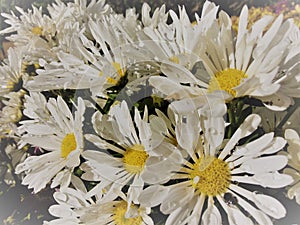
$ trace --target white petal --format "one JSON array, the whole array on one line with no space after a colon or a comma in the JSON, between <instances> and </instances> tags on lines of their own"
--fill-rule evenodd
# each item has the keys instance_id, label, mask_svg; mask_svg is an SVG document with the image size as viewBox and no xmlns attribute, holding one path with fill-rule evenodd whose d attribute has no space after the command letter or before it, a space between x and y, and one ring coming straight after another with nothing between
<instances>
[{"instance_id":1,"label":"white petal","mask_svg":"<svg viewBox=\"0 0 300 225\"><path fill-rule=\"evenodd\" d=\"M249 160L243 163L238 169L241 171L247 172L253 174L270 172L279 170L286 166L286 165L288 161L287 157L282 155L274 155L276 156L271 156L263 157L255 159Z\"/></svg>"},{"instance_id":2,"label":"white petal","mask_svg":"<svg viewBox=\"0 0 300 225\"><path fill-rule=\"evenodd\" d=\"M210 117L206 120L204 120L204 133L207 140L209 144L211 150L210 155L215 155L215 149L220 146L223 141L225 132L225 122L223 118L224 117Z\"/></svg>"},{"instance_id":3,"label":"white petal","mask_svg":"<svg viewBox=\"0 0 300 225\"><path fill-rule=\"evenodd\" d=\"M273 154L277 152L282 149L284 149L282 148L286 145L287 141L284 138L280 137L275 137L270 144L271 145L269 145L261 151L264 154Z\"/></svg>"},{"instance_id":4,"label":"white petal","mask_svg":"<svg viewBox=\"0 0 300 225\"><path fill-rule=\"evenodd\" d=\"M294 197L296 198L296 201L299 205L300 203L300 183L298 183L296 184L290 188L289 189L287 195L288 193L288 198L291 199L295 198Z\"/></svg>"},{"instance_id":5,"label":"white petal","mask_svg":"<svg viewBox=\"0 0 300 225\"><path fill-rule=\"evenodd\" d=\"M127 201L132 200L135 204L139 204L138 199L139 196L142 191L144 186L144 182L140 176L139 175L135 175L134 179L128 190L128 194L127 192L128 198L129 200ZM130 205L127 206L130 208Z\"/></svg>"},{"instance_id":6,"label":"white petal","mask_svg":"<svg viewBox=\"0 0 300 225\"><path fill-rule=\"evenodd\" d=\"M258 224L267 225L273 225L273 223L269 217L264 213L262 211L258 210L242 198L237 195L233 195L237 198L238 202L238 204L244 208L258 223Z\"/></svg>"},{"instance_id":7,"label":"white petal","mask_svg":"<svg viewBox=\"0 0 300 225\"><path fill-rule=\"evenodd\" d=\"M276 171L277 172L264 173L260 174L256 174L252 176L246 176L248 175L242 176L232 176L232 180L238 182L251 184L260 185L263 187L276 188L281 188L286 186L292 183L293 182L293 178L290 176L285 174L281 174Z\"/></svg>"},{"instance_id":8,"label":"white petal","mask_svg":"<svg viewBox=\"0 0 300 225\"><path fill-rule=\"evenodd\" d=\"M162 143L165 138L166 137L164 136L169 134L168 129L166 125L166 124L162 118L158 117L153 117L151 118L150 119L150 125L152 133L152 147L155 148L160 144Z\"/></svg>"},{"instance_id":9,"label":"white petal","mask_svg":"<svg viewBox=\"0 0 300 225\"><path fill-rule=\"evenodd\" d=\"M261 194L253 194L254 202L258 208L262 210L262 211L276 219L279 219L285 217L286 213L286 210L284 206L276 199L270 196L265 195Z\"/></svg>"},{"instance_id":10,"label":"white petal","mask_svg":"<svg viewBox=\"0 0 300 225\"><path fill-rule=\"evenodd\" d=\"M54 216L57 217L66 218L71 217L75 217L76 215L76 213L72 210L66 206L60 205L53 205L49 207L49 213Z\"/></svg>"},{"instance_id":11,"label":"white petal","mask_svg":"<svg viewBox=\"0 0 300 225\"><path fill-rule=\"evenodd\" d=\"M115 120L116 129L119 129L123 136L129 138L129 141L130 139L132 145L138 143L139 143L139 139L138 139L132 119L126 102L124 101L120 104L115 106L110 109L110 113L113 117Z\"/></svg>"},{"instance_id":12,"label":"white petal","mask_svg":"<svg viewBox=\"0 0 300 225\"><path fill-rule=\"evenodd\" d=\"M186 222L190 225L199 224L200 219L202 212L202 210L206 196L202 194L198 198L194 207L192 211L191 215L182 222L184 225Z\"/></svg>"},{"instance_id":13,"label":"white petal","mask_svg":"<svg viewBox=\"0 0 300 225\"><path fill-rule=\"evenodd\" d=\"M153 157L151 156L148 158L143 172L141 175L144 181L150 184L155 184L164 183L168 181L169 181L173 174L175 172L179 171L182 166L183 160L183 158L180 152L176 147L171 144L165 142L160 145L157 150L158 154L158 155Z\"/></svg>"},{"instance_id":14,"label":"white petal","mask_svg":"<svg viewBox=\"0 0 300 225\"><path fill-rule=\"evenodd\" d=\"M166 198L162 203L160 207L161 212L165 214L169 214L173 211L184 206L185 205L193 198L194 194L192 188L187 186L188 185L185 181L184 183L177 184L175 185L169 186L170 190Z\"/></svg>"},{"instance_id":15,"label":"white petal","mask_svg":"<svg viewBox=\"0 0 300 225\"><path fill-rule=\"evenodd\" d=\"M262 55L264 55L264 51L268 48L270 44L275 37L279 29L283 19L283 16L281 15L277 17L277 18L270 28L265 34L259 41L256 47L253 52L253 57L256 58Z\"/></svg>"},{"instance_id":16,"label":"white petal","mask_svg":"<svg viewBox=\"0 0 300 225\"><path fill-rule=\"evenodd\" d=\"M87 150L82 153L82 156L87 160L92 161L98 164L107 165L114 167L117 167L121 165L120 161L119 161L115 158L111 156L110 155L99 151Z\"/></svg>"},{"instance_id":17,"label":"white petal","mask_svg":"<svg viewBox=\"0 0 300 225\"><path fill-rule=\"evenodd\" d=\"M238 158L242 156L249 156L253 157L261 155L258 153L271 142L274 136L274 133L267 133L269 134L265 134L257 139L246 144L241 146L237 146L232 154L226 161L231 162L229 161L233 161Z\"/></svg>"},{"instance_id":18,"label":"white petal","mask_svg":"<svg viewBox=\"0 0 300 225\"><path fill-rule=\"evenodd\" d=\"M241 209L236 208L236 206L228 206L223 200L220 196L217 196L217 198L220 203L226 212L227 214L228 220L230 225L253 225L253 223L250 218L249 218L243 214L240 210Z\"/></svg>"},{"instance_id":19,"label":"white petal","mask_svg":"<svg viewBox=\"0 0 300 225\"><path fill-rule=\"evenodd\" d=\"M298 140L300 139L298 134L295 130L291 129L286 129L284 135L285 138L289 140L294 140L292 139Z\"/></svg>"},{"instance_id":20,"label":"white petal","mask_svg":"<svg viewBox=\"0 0 300 225\"><path fill-rule=\"evenodd\" d=\"M145 122L147 121L142 120L139 112L137 108L135 108L135 112L134 119L136 125L138 129L139 138L142 144L145 148L146 150L150 150L150 143L149 143L151 136L151 131L149 123Z\"/></svg>"},{"instance_id":21,"label":"white petal","mask_svg":"<svg viewBox=\"0 0 300 225\"><path fill-rule=\"evenodd\" d=\"M215 205L211 204L209 204L208 208L205 210L202 216L201 225L222 225L222 220L221 215L219 211Z\"/></svg>"},{"instance_id":22,"label":"white petal","mask_svg":"<svg viewBox=\"0 0 300 225\"><path fill-rule=\"evenodd\" d=\"M182 116L178 116L177 122L176 124L175 131L177 139L179 145L184 149L191 155L193 155L196 145L197 145L200 133L200 129L199 118L197 114L195 113L194 113Z\"/></svg>"},{"instance_id":23,"label":"white petal","mask_svg":"<svg viewBox=\"0 0 300 225\"><path fill-rule=\"evenodd\" d=\"M152 86L164 95L167 96L175 96L179 97L179 92L181 97L184 93L185 95L189 93L186 93L184 87L177 83L165 77L161 77L153 76L154 77L150 77L149 82L151 86Z\"/></svg>"},{"instance_id":24,"label":"white petal","mask_svg":"<svg viewBox=\"0 0 300 225\"><path fill-rule=\"evenodd\" d=\"M154 207L162 203L168 192L168 188L165 187L160 185L153 185L143 190L140 195L138 199L142 207Z\"/></svg>"},{"instance_id":25,"label":"white petal","mask_svg":"<svg viewBox=\"0 0 300 225\"><path fill-rule=\"evenodd\" d=\"M188 207L184 205L183 206L176 209L172 211L170 215L168 217L166 221L165 225L182 225L182 221L188 216L193 209L193 205L192 207Z\"/></svg>"},{"instance_id":26,"label":"white petal","mask_svg":"<svg viewBox=\"0 0 300 225\"><path fill-rule=\"evenodd\" d=\"M173 62L164 61L161 65L161 71L170 79L178 83L189 83L194 85L197 84L203 86L203 85L206 86L206 83L202 83L200 80L196 79L194 75L188 70L185 67L178 64L172 63Z\"/></svg>"},{"instance_id":27,"label":"white petal","mask_svg":"<svg viewBox=\"0 0 300 225\"><path fill-rule=\"evenodd\" d=\"M219 156L220 159L224 159L230 152L238 142L240 139L249 135L256 130L261 121L261 117L259 115L255 114L252 114L245 119L245 120L236 131L230 139L223 150L222 151Z\"/></svg>"},{"instance_id":28,"label":"white petal","mask_svg":"<svg viewBox=\"0 0 300 225\"><path fill-rule=\"evenodd\" d=\"M262 194L256 194L255 192L251 192L239 186L235 185L230 185L230 189L252 202L261 210L265 213L277 219L283 218L286 214L286 211L283 205L276 199L270 196L269 196Z\"/></svg>"},{"instance_id":29,"label":"white petal","mask_svg":"<svg viewBox=\"0 0 300 225\"><path fill-rule=\"evenodd\" d=\"M143 215L142 217L143 221L146 225L154 225L154 223L151 217L147 215Z\"/></svg>"},{"instance_id":30,"label":"white petal","mask_svg":"<svg viewBox=\"0 0 300 225\"><path fill-rule=\"evenodd\" d=\"M247 225L254 225L254 224L251 219L244 215L239 209L231 207L228 207L227 214L229 222L230 225L242 225L240 224Z\"/></svg>"}]
</instances>

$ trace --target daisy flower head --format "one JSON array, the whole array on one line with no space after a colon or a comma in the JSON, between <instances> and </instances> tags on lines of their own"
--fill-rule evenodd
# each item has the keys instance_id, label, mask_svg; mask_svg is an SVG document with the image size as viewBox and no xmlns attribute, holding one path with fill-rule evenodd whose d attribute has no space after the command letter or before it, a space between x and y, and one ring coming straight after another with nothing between
<instances>
[{"instance_id":1,"label":"daisy flower head","mask_svg":"<svg viewBox=\"0 0 300 225\"><path fill-rule=\"evenodd\" d=\"M161 65L162 76L153 76L149 78L149 83L154 89L154 94L159 96L170 102L170 108L178 117L178 121L186 119L186 116L193 114L193 117L198 114L198 120L204 121L201 124L203 130L206 130L205 134L210 141L210 143L216 147L219 145L224 136L224 132L225 124L224 117L228 108L225 103L229 96L225 91L216 91L209 94L205 88L206 84L188 70L184 66L170 62L164 61ZM196 118L194 118L195 122Z\"/></svg>"},{"instance_id":2,"label":"daisy flower head","mask_svg":"<svg viewBox=\"0 0 300 225\"><path fill-rule=\"evenodd\" d=\"M218 18L206 33L203 39L203 47L200 56L209 75L208 91L223 90L230 94L231 98L236 98L246 96L251 96L260 99L270 108L274 110L283 110L293 103L292 97L294 97L300 88L291 80L297 80L298 75L299 63L298 57L299 51L299 36L294 40L295 33L299 33L299 29L291 20L283 21L283 16L279 15L276 19L268 15L263 17L248 28L248 9L245 5L241 11L237 36L232 31L232 23L230 18L225 12L221 11ZM295 92L290 89L292 85L296 91Z\"/></svg>"},{"instance_id":3,"label":"daisy flower head","mask_svg":"<svg viewBox=\"0 0 300 225\"><path fill-rule=\"evenodd\" d=\"M8 57L0 67L0 96L5 96L3 95L8 94L11 92L18 92L23 88L26 83L28 79L28 74L23 71L24 68L23 63L23 55L24 49L22 48L18 48L12 47L8 49Z\"/></svg>"},{"instance_id":4,"label":"daisy flower head","mask_svg":"<svg viewBox=\"0 0 300 225\"><path fill-rule=\"evenodd\" d=\"M3 109L1 106L0 115L0 139L4 136L8 137L13 137L17 132L17 127L16 123L20 121L22 117L22 109L23 105L22 100L23 97L25 92L21 90L22 91L16 92L11 92L3 96L3 100L2 101L3 105Z\"/></svg>"},{"instance_id":5,"label":"daisy flower head","mask_svg":"<svg viewBox=\"0 0 300 225\"><path fill-rule=\"evenodd\" d=\"M109 5L106 5L104 0L92 1L88 4L86 0L75 0L74 2L64 3L58 0L50 6L49 4L47 8L49 15L43 14L42 8L38 8L34 6L26 12L21 7L15 7L20 14L19 18L12 11L11 14L3 13L1 15L6 18L6 23L10 25L9 27L1 31L0 34L9 34L14 32L18 32L16 34L12 34L7 38L17 45L26 46L33 51L34 48L53 47L57 45L57 39L59 39L70 25L78 23L80 28L84 28L88 20L92 18L95 19L101 17L102 15L114 13L113 12Z\"/></svg>"},{"instance_id":6,"label":"daisy flower head","mask_svg":"<svg viewBox=\"0 0 300 225\"><path fill-rule=\"evenodd\" d=\"M134 116L132 120L127 104L125 101L112 107L108 115L103 115L97 112L94 116L93 121L93 125L95 130L99 136L91 134L85 135L88 140L100 148L97 151L93 150L88 150L83 153L83 157L87 160L81 167L85 172L81 178L88 180L101 181L91 190L91 194L96 194L105 201L110 200L115 190L120 190L124 188L128 188L127 194L129 202L139 203L138 197L147 183L151 185L167 182L170 179L172 172L177 170L180 166L182 159L180 151L172 143L161 143L156 149L152 144L152 134L150 126L148 122L147 108L145 108L145 112L142 119L138 110L134 107Z\"/></svg>"},{"instance_id":7,"label":"daisy flower head","mask_svg":"<svg viewBox=\"0 0 300 225\"><path fill-rule=\"evenodd\" d=\"M94 225L154 225L153 221L149 215L150 213L150 208L145 206L132 204L129 206L131 210L131 215L126 215L128 204L128 197L123 193L118 191L118 198L108 202L102 202L96 199L96 201L91 198L86 198L86 190L82 190L70 188L63 188L53 194L54 198L58 204L50 206L49 211L51 215L60 218L49 221L44 221L43 225L58 225L62 224L75 225L79 224Z\"/></svg>"},{"instance_id":8,"label":"daisy flower head","mask_svg":"<svg viewBox=\"0 0 300 225\"><path fill-rule=\"evenodd\" d=\"M133 58L141 61L150 60L161 62L166 60L180 64L190 69L192 69L196 62L200 60L199 56L201 37L205 30L212 24L216 17L218 7L213 3L206 1L203 7L201 18L196 14L196 21L192 23L184 7L179 7L179 16L172 10L168 11L168 15L170 15L172 21L169 25L166 21L161 21L155 26L145 26L142 30L137 33L138 39L136 46L127 50L128 54ZM146 11L145 7L143 7L142 12ZM143 21L147 21L148 19L141 18Z\"/></svg>"},{"instance_id":9,"label":"daisy flower head","mask_svg":"<svg viewBox=\"0 0 300 225\"><path fill-rule=\"evenodd\" d=\"M299 164L300 160L299 154L300 144L300 139L298 134L295 130L291 129L286 129L284 134L288 144L287 150L287 154L285 151L284 154L287 155L289 161L288 162L289 168L284 169L284 173L289 175L293 177L294 181L288 188L288 198L293 199L294 197L296 201L299 205L300 203L300 168Z\"/></svg>"},{"instance_id":10,"label":"daisy flower head","mask_svg":"<svg viewBox=\"0 0 300 225\"><path fill-rule=\"evenodd\" d=\"M292 176L277 172L287 165L287 157L283 155L272 155L285 147L286 141L280 137L274 137L274 133L267 133L260 137L245 144L239 145L238 142L242 139L252 134L257 128L260 122L260 117L254 113L246 118L230 139L230 140L217 148L211 148L204 138L197 133L190 133L190 144L184 143L184 139L177 138L179 145L183 145L185 150L189 153L190 159L184 161L182 168L172 177L180 181L168 186L169 190L160 207L161 212L165 214L170 214L167 219L166 224L199 224L200 220L202 224L223 224L226 219L221 216L223 212L227 215L227 219L230 225L237 224L255 224L254 220L259 224L273 224L271 217L278 219L286 216L286 211L283 205L276 199L270 196L263 194L257 192L257 185L270 188L281 188L293 182Z\"/></svg>"},{"instance_id":11,"label":"daisy flower head","mask_svg":"<svg viewBox=\"0 0 300 225\"><path fill-rule=\"evenodd\" d=\"M52 5L48 5L47 9L52 19L56 21L56 25L60 30L64 28L66 22L73 22L71 23L79 22L81 26L84 26L89 19L95 20L101 16L110 14L114 13L111 7L105 3L105 0L95 0L91 1L81 0L76 0L72 2L65 3L59 0L56 0Z\"/></svg>"},{"instance_id":12,"label":"daisy flower head","mask_svg":"<svg viewBox=\"0 0 300 225\"><path fill-rule=\"evenodd\" d=\"M57 99L51 98L47 101L41 93L33 93L25 96L25 108L23 112L29 119L20 122L19 132L21 137L18 145L21 147L27 144L38 147L47 151L47 153L38 156L36 155L30 156L22 163L16 167L16 173L26 172L21 184L29 185L29 188L33 188L35 193L39 192L42 189L52 180L51 187L62 186L68 186L70 182L73 169L80 164L80 155L83 150L83 138L82 129L84 117L85 107L83 100L78 97L78 102L75 106L76 109L73 115L65 101L59 95Z\"/></svg>"},{"instance_id":13,"label":"daisy flower head","mask_svg":"<svg viewBox=\"0 0 300 225\"><path fill-rule=\"evenodd\" d=\"M79 30L71 39L72 46L67 52L63 49L56 53L58 60L48 63L43 63L44 68L37 71L38 75L28 83L28 88L33 91L41 91L57 89L90 89L93 96L105 96L105 90L118 84L125 76L127 65L131 65L127 58L123 53L124 49L130 44L131 38L127 31L133 29L125 29L132 26L129 24L135 23L137 19L133 15L129 15L131 20L121 15L112 14L97 20L89 20L86 24L87 27ZM86 29L90 30L90 34L85 33Z\"/></svg>"},{"instance_id":14,"label":"daisy flower head","mask_svg":"<svg viewBox=\"0 0 300 225\"><path fill-rule=\"evenodd\" d=\"M51 40L55 33L56 32L54 23L49 16L43 15L42 8L37 8L34 6L26 12L21 8L16 6L16 10L21 14L18 18L12 11L11 14L3 13L1 15L6 18L5 22L10 25L10 26L5 29L0 31L0 34L7 34L15 32L18 33L10 35L7 39L13 42L18 46L25 46L29 47L30 45L35 43L44 44L46 43L44 39L44 43L42 38L46 39Z\"/></svg>"}]
</instances>

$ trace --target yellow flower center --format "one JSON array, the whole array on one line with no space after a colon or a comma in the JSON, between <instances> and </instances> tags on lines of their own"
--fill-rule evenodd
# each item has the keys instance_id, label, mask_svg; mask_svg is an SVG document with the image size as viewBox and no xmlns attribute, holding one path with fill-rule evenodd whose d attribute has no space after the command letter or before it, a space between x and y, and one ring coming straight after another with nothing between
<instances>
[{"instance_id":1,"label":"yellow flower center","mask_svg":"<svg viewBox=\"0 0 300 225\"><path fill-rule=\"evenodd\" d=\"M178 56L173 56L169 58L169 60L177 64L179 64L180 61Z\"/></svg>"},{"instance_id":2,"label":"yellow flower center","mask_svg":"<svg viewBox=\"0 0 300 225\"><path fill-rule=\"evenodd\" d=\"M36 26L32 28L31 31L32 33L39 36L40 35L42 35L43 31L42 27L41 27Z\"/></svg>"},{"instance_id":3,"label":"yellow flower center","mask_svg":"<svg viewBox=\"0 0 300 225\"><path fill-rule=\"evenodd\" d=\"M244 79L248 77L243 71L235 69L229 68L222 71L217 72L214 77L212 77L209 83L208 92L212 92L216 90L224 90L226 91L233 96L236 97L236 91L232 89L234 88L241 84L243 80Z\"/></svg>"},{"instance_id":4,"label":"yellow flower center","mask_svg":"<svg viewBox=\"0 0 300 225\"><path fill-rule=\"evenodd\" d=\"M74 133L69 133L71 134L67 134L62 141L61 146L61 157L65 159L67 158L69 154L77 148L76 138L75 137Z\"/></svg>"},{"instance_id":5,"label":"yellow flower center","mask_svg":"<svg viewBox=\"0 0 300 225\"><path fill-rule=\"evenodd\" d=\"M17 92L21 90L23 86L23 79L21 79L21 76L15 79L11 79L6 82L6 85L4 85L0 86L1 88L5 88L11 90L9 91Z\"/></svg>"},{"instance_id":6,"label":"yellow flower center","mask_svg":"<svg viewBox=\"0 0 300 225\"><path fill-rule=\"evenodd\" d=\"M204 194L210 196L216 196L226 192L230 184L231 176L230 169L227 162L211 156L205 158L201 157L195 162L191 168L190 174L190 179L193 186L197 194Z\"/></svg>"},{"instance_id":7,"label":"yellow flower center","mask_svg":"<svg viewBox=\"0 0 300 225\"><path fill-rule=\"evenodd\" d=\"M142 217L140 216L135 217L131 218L127 218L126 219L125 214L127 210L127 202L123 201L116 205L114 209L114 213L113 218L115 225L141 225L142 223Z\"/></svg>"},{"instance_id":8,"label":"yellow flower center","mask_svg":"<svg viewBox=\"0 0 300 225\"><path fill-rule=\"evenodd\" d=\"M118 75L118 78L117 79L110 77L107 78L107 82L113 85L117 85L120 78L124 76L125 76L125 70L122 69L120 63L114 62L113 61L112 65L115 69Z\"/></svg>"},{"instance_id":9,"label":"yellow flower center","mask_svg":"<svg viewBox=\"0 0 300 225\"><path fill-rule=\"evenodd\" d=\"M139 144L136 144L131 147L127 149L126 150L123 157L123 162L126 170L130 173L138 174L139 173L143 171L146 161L149 156L145 150L144 151L144 146L143 146Z\"/></svg>"}]
</instances>

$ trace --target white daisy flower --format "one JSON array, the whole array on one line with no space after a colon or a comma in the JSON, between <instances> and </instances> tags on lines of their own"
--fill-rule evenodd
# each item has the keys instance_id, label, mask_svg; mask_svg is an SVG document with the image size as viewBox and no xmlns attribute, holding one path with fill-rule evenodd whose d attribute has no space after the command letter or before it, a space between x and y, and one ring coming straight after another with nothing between
<instances>
[{"instance_id":1,"label":"white daisy flower","mask_svg":"<svg viewBox=\"0 0 300 225\"><path fill-rule=\"evenodd\" d=\"M84 179L97 181L101 181L91 192L91 194L96 193L105 201L110 200L115 190L120 190L127 185L129 186L128 193L128 201L138 204L138 198L146 183L151 184L166 183L170 178L172 172L177 170L181 166L182 158L180 151L172 143L162 142L155 150L151 145L152 134L148 121L147 109L145 109L143 120L135 107L134 122L132 119L127 104L123 102L112 107L108 115L102 115L98 113L94 114L93 122L94 128L100 137L93 135L85 135L86 138L101 149L100 151L90 150L84 152L83 157L87 160L81 168L86 172L82 177ZM103 192L111 194L101 196ZM116 144L114 146L111 141Z\"/></svg>"},{"instance_id":2,"label":"white daisy flower","mask_svg":"<svg viewBox=\"0 0 300 225\"><path fill-rule=\"evenodd\" d=\"M278 188L285 187L293 181L291 176L277 172L287 164L287 157L283 155L273 155L285 146L286 142L282 137L274 137L274 133L268 133L255 140L242 145L236 146L241 139L249 135L256 130L260 122L260 116L253 114L246 118L244 122L236 131L228 142L226 143L224 148L218 151L207 144L205 140L196 132L189 132L189 142L183 142L184 139L178 139L178 144L183 145L185 150L189 153L190 159L185 161L182 168L173 178L183 180L169 186L169 190L160 207L161 212L165 214L170 214L167 219L166 225L187 224L199 224L200 219L203 225L213 224L215 225L224 223L224 219L222 219L220 209L226 213L228 221L230 225L239 224L254 224L254 220L259 224L273 224L271 217L278 219L286 216L286 211L283 205L279 201L272 197L261 193L257 193L254 185L271 188ZM245 215L246 211L250 215Z\"/></svg>"},{"instance_id":3,"label":"white daisy flower","mask_svg":"<svg viewBox=\"0 0 300 225\"><path fill-rule=\"evenodd\" d=\"M76 89L89 88L94 96L106 96L105 90L108 88L118 84L125 75L128 69L132 64L135 59L130 60L125 51L134 46L138 39L137 34L142 28L143 24L138 19L138 14L135 13L135 9L128 9L125 16L118 14L111 14L97 19L92 17L85 23L86 27L78 32L79 39L75 34L71 39L71 45L69 50L64 49L57 53L58 61L47 63L43 63L44 69L38 71L38 75L33 80L29 82L28 88L33 91L40 91L64 88ZM163 19L158 17L164 14L164 7L155 11L152 17L149 14L149 9L146 4L143 7L143 20L146 26L155 26ZM144 68L145 71L149 68Z\"/></svg>"},{"instance_id":4,"label":"white daisy flower","mask_svg":"<svg viewBox=\"0 0 300 225\"><path fill-rule=\"evenodd\" d=\"M204 121L201 125L211 145L215 146L215 147L219 145L224 136L225 123L224 118L227 108L225 101L229 97L226 93L221 91L217 91L213 93L207 93L207 90L203 89L202 86L203 82L190 73L191 72L181 65L170 62L163 62L160 67L163 73L168 77L160 76L156 76L150 77L149 81L155 90L154 92L166 99L171 101L170 106L173 112L177 114L180 120L190 114L198 114L198 120Z\"/></svg>"},{"instance_id":5,"label":"white daisy flower","mask_svg":"<svg viewBox=\"0 0 300 225\"><path fill-rule=\"evenodd\" d=\"M56 0L52 5L48 5L47 9L49 12L51 18L56 22L56 26L58 30L64 30L65 24L70 22L72 23L79 22L81 27L85 26L86 22L90 19L96 20L104 15L108 15L114 13L112 9L109 5L105 4L105 0L97 0L89 1L89 3L85 0L76 0L72 2L65 3L59 0Z\"/></svg>"},{"instance_id":6,"label":"white daisy flower","mask_svg":"<svg viewBox=\"0 0 300 225\"><path fill-rule=\"evenodd\" d=\"M90 20L87 22L87 26L91 33L91 37L87 37L84 33L84 29L72 38L72 50L68 51L59 51L57 54L58 61L48 63L44 63L44 69L38 70L38 74L33 80L28 83L28 89L36 91L41 91L55 89L91 89L93 96L103 94L104 90L117 84L121 78L125 76L126 66L130 64L127 58L122 55L123 50L129 42L131 36L125 33L126 22L131 23L136 20L126 20L126 18L113 14L96 21Z\"/></svg>"},{"instance_id":7,"label":"white daisy flower","mask_svg":"<svg viewBox=\"0 0 300 225\"><path fill-rule=\"evenodd\" d=\"M295 38L295 33L299 33L299 28L290 20L283 22L283 15L279 15L274 21L272 16L265 16L256 22L248 30L248 8L244 5L240 17L237 36L232 31L232 23L230 17L224 12L220 12L218 21L215 21L202 40L203 44L203 50L200 56L210 76L208 85L205 87L211 92L218 90L224 90L230 94L232 98L246 96L252 96L261 99L269 107L274 110L284 110L293 102L291 97L299 96L299 87L298 82L296 82L300 65L298 60L300 51L299 42L299 36ZM292 92L291 87L296 90Z\"/></svg>"},{"instance_id":8,"label":"white daisy flower","mask_svg":"<svg viewBox=\"0 0 300 225\"><path fill-rule=\"evenodd\" d=\"M43 225L62 225L60 224L75 225L81 224L90 225L152 225L154 224L152 220L148 215L150 212L150 208L133 204L129 205L131 211L131 215L125 215L129 204L124 193L118 192L119 199L103 203L98 201L94 202L91 198L87 199L84 191L77 190L69 188L66 188L54 193L54 198L58 204L50 206L49 211L51 215L60 218L50 221L44 221Z\"/></svg>"},{"instance_id":9,"label":"white daisy flower","mask_svg":"<svg viewBox=\"0 0 300 225\"><path fill-rule=\"evenodd\" d=\"M21 8L16 6L17 11L20 13L20 17L17 17L12 11L11 14L3 13L1 15L6 18L6 22L11 26L1 31L0 30L0 34L6 34L14 32L17 32L17 34L13 34L6 38L11 41L16 45L19 46L26 46L30 43L38 42L39 44L43 44L41 36L46 39L51 40L55 33L55 27L54 23L49 16L42 14L42 8L37 8L34 6L32 6L32 11L30 8L27 13Z\"/></svg>"},{"instance_id":10,"label":"white daisy flower","mask_svg":"<svg viewBox=\"0 0 300 225\"><path fill-rule=\"evenodd\" d=\"M72 172L74 168L80 164L79 157L83 150L83 138L82 129L84 117L85 107L83 100L78 97L78 104L76 107L75 116L73 116L68 106L60 96L56 99L50 98L48 102L42 94L32 92L30 96L25 96L25 108L23 113L31 119L19 122L22 124L19 128L21 134L20 148L27 143L34 147L39 147L49 152L38 156L30 156L22 163L16 167L16 173L20 173L25 172L25 176L21 183L25 185L29 185L29 188L34 188L34 193L38 192L42 189L52 180L51 187L62 186L68 186L70 182Z\"/></svg>"},{"instance_id":11,"label":"white daisy flower","mask_svg":"<svg viewBox=\"0 0 300 225\"><path fill-rule=\"evenodd\" d=\"M17 34L12 34L6 38L18 46L26 46L27 60L37 63L40 58L45 60L48 62L57 61L56 53L60 50L67 52L72 52L72 47L74 44L72 41L72 36L76 36L81 30L86 28L87 21L92 18L96 19L106 14L112 14L112 9L107 5L106 5L104 0L96 1L91 1L88 5L85 0L75 0L75 2L66 4L58 0L52 6L48 5L49 16L42 13L42 8L37 8L32 5L32 10L30 9L26 12L17 6L16 8L21 15L18 18L14 13L10 14L3 13L2 16L7 17L6 21L10 26L0 32L0 34L8 34L14 32Z\"/></svg>"},{"instance_id":12,"label":"white daisy flower","mask_svg":"<svg viewBox=\"0 0 300 225\"><path fill-rule=\"evenodd\" d=\"M287 154L285 151L284 153L288 158L288 165L291 167L289 168L284 169L284 173L289 175L293 177L294 181L288 188L288 197L291 199L295 198L297 203L300 204L300 157L299 153L300 145L300 140L299 136L297 132L291 129L287 129L284 134L288 144L287 150Z\"/></svg>"},{"instance_id":13,"label":"white daisy flower","mask_svg":"<svg viewBox=\"0 0 300 225\"><path fill-rule=\"evenodd\" d=\"M192 69L195 63L200 60L199 56L201 47L201 39L202 33L206 31L216 18L218 7L213 3L206 1L203 7L201 18L196 14L196 22L192 24L189 18L184 7L179 8L179 18L172 9L168 12L172 20L172 24L167 24L166 21L162 21L155 26L147 26L143 28L141 32L138 33L139 41L137 47L128 49L128 54L139 61L153 60L154 61L163 61L165 60L174 62L183 65L189 69Z\"/></svg>"},{"instance_id":14,"label":"white daisy flower","mask_svg":"<svg viewBox=\"0 0 300 225\"><path fill-rule=\"evenodd\" d=\"M18 92L26 83L28 78L28 74L24 73L22 69L23 69L23 48L14 48L12 47L8 49L8 57L6 61L3 65L0 65L0 96L5 96L3 95L8 94L11 92Z\"/></svg>"},{"instance_id":15,"label":"white daisy flower","mask_svg":"<svg viewBox=\"0 0 300 225\"><path fill-rule=\"evenodd\" d=\"M16 123L19 122L22 116L22 110L23 104L21 99L25 93L25 92L21 90L22 91L16 92L10 92L9 94L5 95L4 94L4 99L2 101L4 105L2 109L1 107L0 114L0 138L4 137L2 136L7 136L12 137L17 132L17 128Z\"/></svg>"}]
</instances>

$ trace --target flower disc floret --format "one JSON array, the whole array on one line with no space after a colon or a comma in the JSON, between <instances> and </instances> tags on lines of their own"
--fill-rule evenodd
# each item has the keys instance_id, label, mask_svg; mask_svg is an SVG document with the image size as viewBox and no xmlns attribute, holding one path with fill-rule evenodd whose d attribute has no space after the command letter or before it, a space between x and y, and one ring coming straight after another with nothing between
<instances>
[{"instance_id":1,"label":"flower disc floret","mask_svg":"<svg viewBox=\"0 0 300 225\"><path fill-rule=\"evenodd\" d=\"M203 194L209 196L216 196L226 192L230 184L231 176L230 169L228 163L220 159L211 156L206 158L200 157L193 165L190 172L190 179L194 188L196 193Z\"/></svg>"},{"instance_id":2,"label":"flower disc floret","mask_svg":"<svg viewBox=\"0 0 300 225\"><path fill-rule=\"evenodd\" d=\"M127 148L124 154L123 158L123 162L126 170L130 173L138 174L139 173L143 171L145 163L149 156L145 150L144 151L144 146L143 146L139 144L136 144L131 147Z\"/></svg>"}]
</instances>

